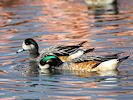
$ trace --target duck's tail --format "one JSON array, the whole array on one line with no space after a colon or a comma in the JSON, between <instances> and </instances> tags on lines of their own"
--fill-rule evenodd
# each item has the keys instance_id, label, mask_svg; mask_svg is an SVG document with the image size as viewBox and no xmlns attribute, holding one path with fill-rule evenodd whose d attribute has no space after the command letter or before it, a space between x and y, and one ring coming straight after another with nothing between
<instances>
[{"instance_id":1,"label":"duck's tail","mask_svg":"<svg viewBox=\"0 0 133 100\"><path fill-rule=\"evenodd\" d=\"M75 46L81 47L84 43L85 43L88 41L84 41L80 43Z\"/></svg>"},{"instance_id":2,"label":"duck's tail","mask_svg":"<svg viewBox=\"0 0 133 100\"><path fill-rule=\"evenodd\" d=\"M128 56L120 58L119 57L118 61L121 62L124 60L128 59L130 57Z\"/></svg>"},{"instance_id":3,"label":"duck's tail","mask_svg":"<svg viewBox=\"0 0 133 100\"><path fill-rule=\"evenodd\" d=\"M94 51L95 48L90 48L92 49L88 49L84 50L84 54L88 53L89 52Z\"/></svg>"},{"instance_id":4,"label":"duck's tail","mask_svg":"<svg viewBox=\"0 0 133 100\"><path fill-rule=\"evenodd\" d=\"M112 58L116 59L115 58L117 59L120 55L120 54L125 52L121 52L119 53L108 55L104 55L104 57L110 58L114 59Z\"/></svg>"}]
</instances>

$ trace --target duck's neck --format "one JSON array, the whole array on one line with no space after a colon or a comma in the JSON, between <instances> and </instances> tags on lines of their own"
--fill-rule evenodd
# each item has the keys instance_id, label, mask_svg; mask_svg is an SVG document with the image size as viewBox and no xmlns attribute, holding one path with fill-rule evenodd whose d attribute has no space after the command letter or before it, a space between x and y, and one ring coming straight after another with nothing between
<instances>
[{"instance_id":1,"label":"duck's neck","mask_svg":"<svg viewBox=\"0 0 133 100\"><path fill-rule=\"evenodd\" d=\"M62 62L61 59L58 65L59 66L63 64L65 62Z\"/></svg>"},{"instance_id":2,"label":"duck's neck","mask_svg":"<svg viewBox=\"0 0 133 100\"><path fill-rule=\"evenodd\" d=\"M31 59L35 59L36 58L40 55L38 49L35 49L31 50L29 55Z\"/></svg>"}]
</instances>

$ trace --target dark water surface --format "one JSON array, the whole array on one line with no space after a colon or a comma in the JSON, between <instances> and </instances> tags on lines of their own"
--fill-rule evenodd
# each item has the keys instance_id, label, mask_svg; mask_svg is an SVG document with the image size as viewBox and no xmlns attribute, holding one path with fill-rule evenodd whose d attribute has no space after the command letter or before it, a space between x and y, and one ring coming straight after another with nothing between
<instances>
[{"instance_id":1,"label":"dark water surface","mask_svg":"<svg viewBox=\"0 0 133 100\"><path fill-rule=\"evenodd\" d=\"M58 99L65 100L63 99L84 100L122 100L128 99L128 100L133 98L133 0L118 0L117 3L108 5L89 5L83 0L0 0L0 100L10 100L14 99L18 100L27 99L46 99L44 100ZM24 39L29 37L35 39L39 44L40 49L42 49L54 45L69 45L76 44L82 41L88 41L83 48L91 48L93 47L97 49L91 54L108 54L113 53L124 52L122 56L130 55L130 58L122 63L119 67L119 72L106 73L102 74L84 72L68 72L62 71L48 72L45 74L39 74L35 68L36 65L33 63L29 63L28 57L28 53L26 52L19 54L14 53L21 48L21 44Z\"/></svg>"}]
</instances>

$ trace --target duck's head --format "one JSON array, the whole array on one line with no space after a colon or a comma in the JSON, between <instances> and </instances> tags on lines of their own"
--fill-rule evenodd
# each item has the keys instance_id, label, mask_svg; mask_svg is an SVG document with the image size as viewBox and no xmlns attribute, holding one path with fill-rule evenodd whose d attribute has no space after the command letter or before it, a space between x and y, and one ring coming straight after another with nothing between
<instances>
[{"instance_id":1,"label":"duck's head","mask_svg":"<svg viewBox=\"0 0 133 100\"><path fill-rule=\"evenodd\" d=\"M42 59L40 60L39 64L39 68L42 70L55 68L59 66L61 63L62 65L62 61L56 56L52 55L48 55L46 56Z\"/></svg>"},{"instance_id":2,"label":"duck's head","mask_svg":"<svg viewBox=\"0 0 133 100\"><path fill-rule=\"evenodd\" d=\"M25 51L34 51L34 50L38 51L39 48L37 42L31 38L28 38L24 40L22 44L22 49L17 51L17 53Z\"/></svg>"}]
</instances>

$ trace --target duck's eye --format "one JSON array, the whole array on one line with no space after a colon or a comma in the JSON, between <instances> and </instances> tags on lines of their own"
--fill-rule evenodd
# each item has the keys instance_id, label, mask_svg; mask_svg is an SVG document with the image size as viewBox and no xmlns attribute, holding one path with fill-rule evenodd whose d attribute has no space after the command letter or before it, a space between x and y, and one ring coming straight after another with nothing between
<instances>
[{"instance_id":1,"label":"duck's eye","mask_svg":"<svg viewBox=\"0 0 133 100\"><path fill-rule=\"evenodd\" d=\"M25 44L27 45L32 44L28 41L26 41Z\"/></svg>"},{"instance_id":2,"label":"duck's eye","mask_svg":"<svg viewBox=\"0 0 133 100\"><path fill-rule=\"evenodd\" d=\"M31 40L26 40L25 43L27 45L33 44L35 43Z\"/></svg>"}]
</instances>

